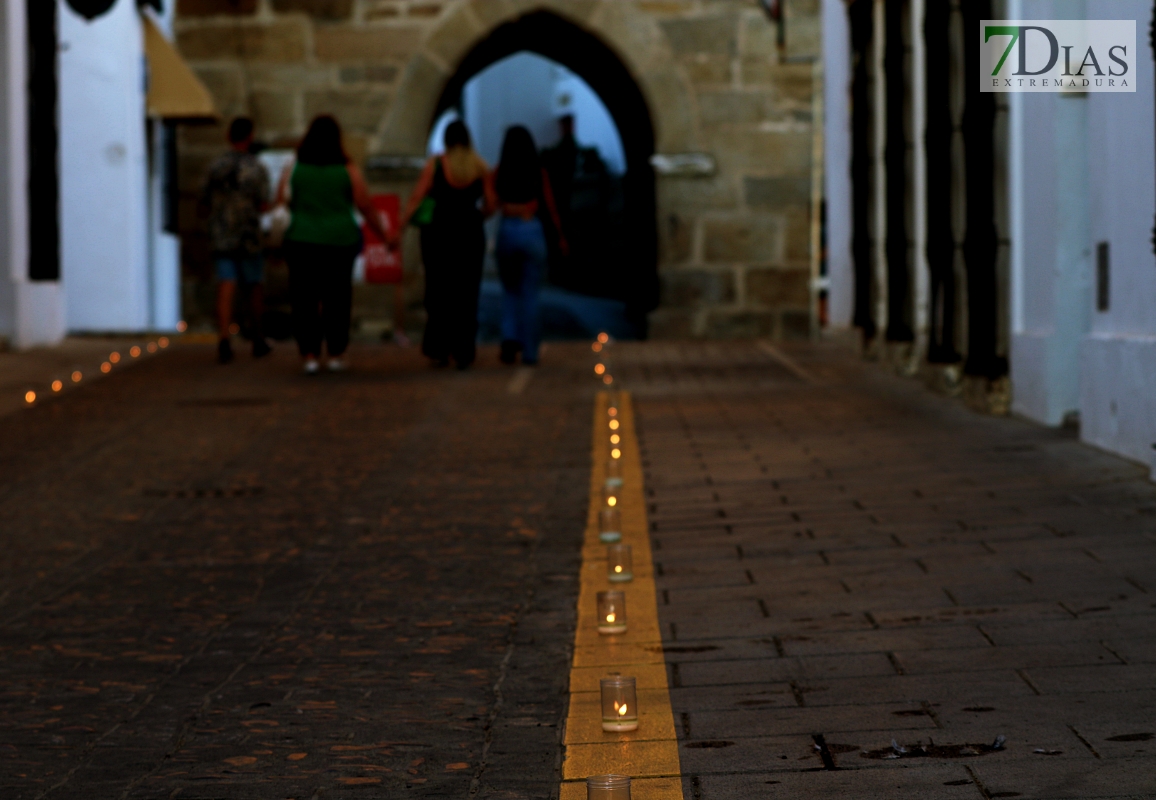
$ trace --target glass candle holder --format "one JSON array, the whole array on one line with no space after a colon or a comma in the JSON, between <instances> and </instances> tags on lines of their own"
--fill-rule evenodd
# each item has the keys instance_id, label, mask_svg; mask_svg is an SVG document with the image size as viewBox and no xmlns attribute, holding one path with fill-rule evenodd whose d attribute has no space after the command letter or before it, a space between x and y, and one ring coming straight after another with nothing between
<instances>
[{"instance_id":1,"label":"glass candle holder","mask_svg":"<svg viewBox=\"0 0 1156 800\"><path fill-rule=\"evenodd\" d=\"M636 678L616 675L600 679L602 715L602 730L609 732L624 732L633 731L638 728L638 714L636 684Z\"/></svg>"},{"instance_id":2,"label":"glass candle holder","mask_svg":"<svg viewBox=\"0 0 1156 800\"><path fill-rule=\"evenodd\" d=\"M632 565L632 547L628 544L611 544L607 546L608 568L608 579L612 582L627 582L633 580Z\"/></svg>"},{"instance_id":3,"label":"glass candle holder","mask_svg":"<svg viewBox=\"0 0 1156 800\"><path fill-rule=\"evenodd\" d=\"M627 776L614 775L588 776L587 783L587 800L631 800L631 778Z\"/></svg>"},{"instance_id":4,"label":"glass candle holder","mask_svg":"<svg viewBox=\"0 0 1156 800\"><path fill-rule=\"evenodd\" d=\"M615 508L619 507L619 492L617 487L606 484L602 490L602 504L604 508Z\"/></svg>"},{"instance_id":5,"label":"glass candle holder","mask_svg":"<svg viewBox=\"0 0 1156 800\"><path fill-rule=\"evenodd\" d=\"M623 485L621 458L609 458L606 465L605 480L605 486L617 489Z\"/></svg>"},{"instance_id":6,"label":"glass candle holder","mask_svg":"<svg viewBox=\"0 0 1156 800\"><path fill-rule=\"evenodd\" d=\"M603 508L600 513L600 530L599 537L601 542L609 544L621 541L621 531L620 512L618 508Z\"/></svg>"},{"instance_id":7,"label":"glass candle holder","mask_svg":"<svg viewBox=\"0 0 1156 800\"><path fill-rule=\"evenodd\" d=\"M597 592L598 630L599 634L618 634L627 632L627 622L625 593L621 591Z\"/></svg>"}]
</instances>

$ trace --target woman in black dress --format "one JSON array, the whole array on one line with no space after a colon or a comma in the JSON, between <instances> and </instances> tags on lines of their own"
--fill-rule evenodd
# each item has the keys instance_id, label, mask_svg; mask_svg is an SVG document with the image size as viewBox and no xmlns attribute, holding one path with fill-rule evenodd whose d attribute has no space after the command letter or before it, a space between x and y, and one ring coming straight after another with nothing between
<instances>
[{"instance_id":1,"label":"woman in black dress","mask_svg":"<svg viewBox=\"0 0 1156 800\"><path fill-rule=\"evenodd\" d=\"M422 257L425 269L425 305L428 316L421 351L437 365L446 365L452 357L459 369L467 369L475 360L478 319L478 303L485 246L483 222L494 206L488 179L488 166L472 148L469 132L462 121L455 121L447 127L444 135L445 153L428 161L402 216L397 238L411 220L420 225Z\"/></svg>"}]
</instances>

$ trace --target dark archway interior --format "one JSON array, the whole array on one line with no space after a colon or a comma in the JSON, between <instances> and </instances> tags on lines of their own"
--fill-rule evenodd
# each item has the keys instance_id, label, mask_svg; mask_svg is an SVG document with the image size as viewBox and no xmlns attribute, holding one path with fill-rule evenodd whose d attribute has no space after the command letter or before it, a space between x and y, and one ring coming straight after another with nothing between
<instances>
[{"instance_id":1,"label":"dark archway interior","mask_svg":"<svg viewBox=\"0 0 1156 800\"><path fill-rule=\"evenodd\" d=\"M458 107L465 83L493 63L521 51L530 51L560 63L581 77L599 95L617 125L623 143L627 168L623 181L624 207L623 235L613 254L583 277L589 293L624 300L627 314L640 339L646 335L646 313L658 305L655 174L649 161L654 153L654 131L646 100L630 72L613 51L592 34L554 14L538 10L501 25L467 54L442 92L430 127L446 109Z\"/></svg>"}]
</instances>

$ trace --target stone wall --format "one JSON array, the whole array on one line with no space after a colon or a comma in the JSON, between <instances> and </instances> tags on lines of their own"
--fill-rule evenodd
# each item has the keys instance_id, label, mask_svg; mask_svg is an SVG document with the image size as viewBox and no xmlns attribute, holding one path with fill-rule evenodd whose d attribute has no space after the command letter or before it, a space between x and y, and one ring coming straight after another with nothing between
<instances>
[{"instance_id":1,"label":"stone wall","mask_svg":"<svg viewBox=\"0 0 1156 800\"><path fill-rule=\"evenodd\" d=\"M712 174L657 177L661 306L651 315L652 335L663 337L806 337L810 324L810 228L813 61L819 46L818 0L786 0L784 37L753 0L233 0L178 0L177 40L182 53L211 90L224 116L247 113L255 118L260 139L290 144L315 113L332 112L344 123L352 156L360 161L371 155L422 155L437 100L463 57L495 27L524 13L544 8L594 34L618 54L647 99L659 154L707 153L717 165ZM221 127L185 128L181 140L181 188L187 199L182 224L188 231L187 265L203 260L191 204L207 163L223 147ZM377 190L407 191L412 175L372 175ZM410 269L407 290L416 305L420 300L420 270ZM408 247L406 260L415 267L416 247Z\"/></svg>"}]
</instances>

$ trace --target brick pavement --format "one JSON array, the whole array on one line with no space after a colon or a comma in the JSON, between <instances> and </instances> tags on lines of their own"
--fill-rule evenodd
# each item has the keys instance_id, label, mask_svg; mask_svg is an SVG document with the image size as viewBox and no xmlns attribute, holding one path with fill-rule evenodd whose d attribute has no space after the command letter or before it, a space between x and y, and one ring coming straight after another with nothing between
<instances>
[{"instance_id":1,"label":"brick pavement","mask_svg":"<svg viewBox=\"0 0 1156 800\"><path fill-rule=\"evenodd\" d=\"M582 527L588 497L590 398L585 361L552 358L530 378L492 365L465 374L429 370L417 353L379 346L354 352L358 369L348 375L301 378L286 347L269 360L217 367L210 348L184 345L112 378L0 420L0 729L0 798L216 798L545 797L556 792Z\"/></svg>"},{"instance_id":2,"label":"brick pavement","mask_svg":"<svg viewBox=\"0 0 1156 800\"><path fill-rule=\"evenodd\" d=\"M1071 435L1011 419L984 417L869 365L822 347L801 348L784 361L753 345L660 345L617 347L615 372L634 393L646 477L659 604L686 798L697 800L774 797L941 798L1156 798L1156 493L1143 468L1079 444Z\"/></svg>"}]
</instances>

